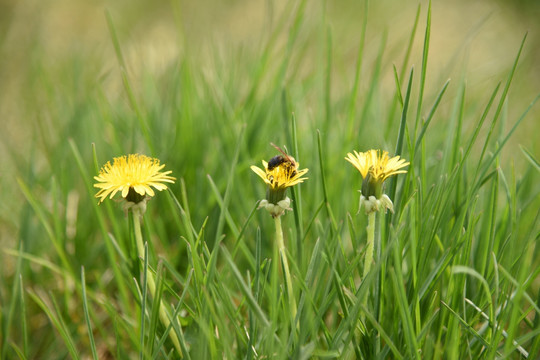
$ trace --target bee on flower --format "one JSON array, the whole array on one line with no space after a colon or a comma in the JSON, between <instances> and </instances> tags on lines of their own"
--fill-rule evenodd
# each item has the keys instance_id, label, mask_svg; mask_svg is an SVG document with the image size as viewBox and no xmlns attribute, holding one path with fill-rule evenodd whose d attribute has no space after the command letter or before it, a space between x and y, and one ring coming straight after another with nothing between
<instances>
[{"instance_id":1,"label":"bee on flower","mask_svg":"<svg viewBox=\"0 0 540 360\"><path fill-rule=\"evenodd\" d=\"M305 169L299 170L299 163L292 157L287 154L280 148L272 144L281 154L273 157L267 162L262 160L263 169L256 166L251 166L251 168L267 185L266 199L261 200L258 208L264 208L275 218L280 216L287 210L291 210L290 205L291 199L285 195L287 188L302 182L308 178L302 177L307 173L309 169Z\"/></svg>"},{"instance_id":2,"label":"bee on flower","mask_svg":"<svg viewBox=\"0 0 540 360\"><path fill-rule=\"evenodd\" d=\"M373 149L366 152L358 152L348 153L345 159L351 163L360 173L363 179L360 200L360 209L364 204L366 214L384 209L389 209L393 213L393 204L390 198L385 194L383 194L383 186L386 179L393 175L408 172L402 168L410 164L404 159L400 159L400 156L389 158L387 151L373 150Z\"/></svg>"},{"instance_id":3,"label":"bee on flower","mask_svg":"<svg viewBox=\"0 0 540 360\"><path fill-rule=\"evenodd\" d=\"M166 166L157 159L138 154L131 154L127 156L115 157L112 164L108 161L101 169L99 175L94 177L97 182L93 186L100 189L95 196L100 199L99 203L103 202L107 197L112 198L119 192L124 201L124 209L127 210L136 206L142 214L150 197L155 195L153 188L159 191L167 189L166 183L173 183L176 179L169 175L173 171L160 171Z\"/></svg>"}]
</instances>

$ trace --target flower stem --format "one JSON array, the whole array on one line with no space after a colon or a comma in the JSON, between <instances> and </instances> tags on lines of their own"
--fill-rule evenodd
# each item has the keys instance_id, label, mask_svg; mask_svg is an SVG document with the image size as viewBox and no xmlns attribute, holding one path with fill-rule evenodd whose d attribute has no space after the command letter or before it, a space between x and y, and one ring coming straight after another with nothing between
<instances>
[{"instance_id":1,"label":"flower stem","mask_svg":"<svg viewBox=\"0 0 540 360\"><path fill-rule=\"evenodd\" d=\"M133 213L134 227L136 243L139 257L144 258L145 252L141 230L141 222L140 224L141 215L138 209L134 208ZM165 305L160 298L159 311L159 316L161 321L167 329L170 325L170 321L165 309ZM155 298L156 294L156 286L154 277L151 271L147 270L146 275L148 287L153 298ZM169 333L169 336L173 343L180 356L183 357L181 348L180 343L173 328Z\"/></svg>"},{"instance_id":2,"label":"flower stem","mask_svg":"<svg viewBox=\"0 0 540 360\"><path fill-rule=\"evenodd\" d=\"M280 257L282 261L286 284L289 303L289 307L291 312L291 319L293 323L295 321L297 309L292 286L292 282L284 243L283 234L281 223L281 218L282 217L278 216L273 219L275 219L276 235Z\"/></svg>"},{"instance_id":3,"label":"flower stem","mask_svg":"<svg viewBox=\"0 0 540 360\"><path fill-rule=\"evenodd\" d=\"M364 263L363 278L365 279L369 272L373 261L374 243L375 233L375 229L376 211L371 211L368 216L368 225L366 229L367 233L367 245Z\"/></svg>"},{"instance_id":4,"label":"flower stem","mask_svg":"<svg viewBox=\"0 0 540 360\"><path fill-rule=\"evenodd\" d=\"M367 233L367 244L364 262L363 277L364 282L370 271L373 259L375 236L376 211L371 211L368 215L368 224L366 229ZM362 297L361 301L363 305L367 307L369 292L368 288L366 292ZM364 315L362 315L362 319L364 319Z\"/></svg>"}]
</instances>

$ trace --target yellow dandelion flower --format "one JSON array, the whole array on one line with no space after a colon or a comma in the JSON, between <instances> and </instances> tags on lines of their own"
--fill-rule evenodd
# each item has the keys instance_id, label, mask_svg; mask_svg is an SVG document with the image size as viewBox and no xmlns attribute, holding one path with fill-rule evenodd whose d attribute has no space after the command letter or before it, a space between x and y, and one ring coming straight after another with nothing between
<instances>
[{"instance_id":1,"label":"yellow dandelion flower","mask_svg":"<svg viewBox=\"0 0 540 360\"><path fill-rule=\"evenodd\" d=\"M361 152L353 151L353 153L348 153L345 159L351 163L360 172L363 179L361 194L361 202L371 200L373 204L365 203L367 212L374 210L378 210L381 205L381 199L383 207L392 209L393 206L391 200L385 195L383 195L382 190L384 182L388 177L402 173L408 172L402 168L410 164L404 159L400 159L400 155L390 158L387 151L373 150L373 149L366 152Z\"/></svg>"},{"instance_id":2,"label":"yellow dandelion flower","mask_svg":"<svg viewBox=\"0 0 540 360\"><path fill-rule=\"evenodd\" d=\"M167 189L166 183L174 183L175 178L169 175L172 171L160 172L166 166L157 159L138 154L131 154L127 156L115 157L112 166L109 160L101 169L99 175L93 178L98 182L93 186L100 189L95 196L100 199L99 204L108 197L113 198L119 191L125 200L136 204L155 194L153 188L159 191Z\"/></svg>"},{"instance_id":3,"label":"yellow dandelion flower","mask_svg":"<svg viewBox=\"0 0 540 360\"><path fill-rule=\"evenodd\" d=\"M370 173L370 175L380 181L384 181L390 176L401 173L406 173L406 170L399 170L410 164L404 159L400 159L400 156L396 156L390 159L387 151L374 150L370 150L364 153L355 151L353 153L348 153L345 159L348 161L359 170L364 179Z\"/></svg>"},{"instance_id":4,"label":"yellow dandelion flower","mask_svg":"<svg viewBox=\"0 0 540 360\"><path fill-rule=\"evenodd\" d=\"M256 166L251 166L251 169L268 185L266 199L261 201L260 207L266 207L269 212L275 217L281 215L285 210L289 210L290 200L285 194L287 188L303 182L307 178L303 177L310 169L306 169L298 170L299 164L291 156L284 154L273 157L269 162L262 160L263 169Z\"/></svg>"},{"instance_id":5,"label":"yellow dandelion flower","mask_svg":"<svg viewBox=\"0 0 540 360\"><path fill-rule=\"evenodd\" d=\"M251 169L262 178L265 183L274 190L284 189L295 185L302 182L308 178L301 177L309 171L305 169L298 171L298 163L295 167L289 164L282 164L278 166L269 168L268 163L263 160L262 162L264 170L255 166L251 166Z\"/></svg>"}]
</instances>

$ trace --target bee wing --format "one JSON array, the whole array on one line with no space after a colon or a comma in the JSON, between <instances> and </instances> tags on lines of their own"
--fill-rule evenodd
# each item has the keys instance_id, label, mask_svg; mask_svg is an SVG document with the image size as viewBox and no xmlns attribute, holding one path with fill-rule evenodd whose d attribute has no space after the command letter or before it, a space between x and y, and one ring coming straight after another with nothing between
<instances>
[{"instance_id":1,"label":"bee wing","mask_svg":"<svg viewBox=\"0 0 540 360\"><path fill-rule=\"evenodd\" d=\"M271 142L270 144L278 150L291 164L295 165L295 160L279 147L273 143Z\"/></svg>"}]
</instances>

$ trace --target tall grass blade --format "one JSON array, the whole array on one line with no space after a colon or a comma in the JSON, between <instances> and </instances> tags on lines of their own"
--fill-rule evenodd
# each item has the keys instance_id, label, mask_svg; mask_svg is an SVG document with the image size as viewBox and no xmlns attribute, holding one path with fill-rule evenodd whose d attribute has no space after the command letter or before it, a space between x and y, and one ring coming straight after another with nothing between
<instances>
[{"instance_id":1,"label":"tall grass blade","mask_svg":"<svg viewBox=\"0 0 540 360\"><path fill-rule=\"evenodd\" d=\"M94 360L98 359L97 351L95 341L94 339L92 326L90 318L88 305L88 301L86 293L86 285L85 272L84 267L81 267L81 286L83 305L83 309L85 317L85 321L87 326L88 334L90 343L90 347L92 354Z\"/></svg>"}]
</instances>

